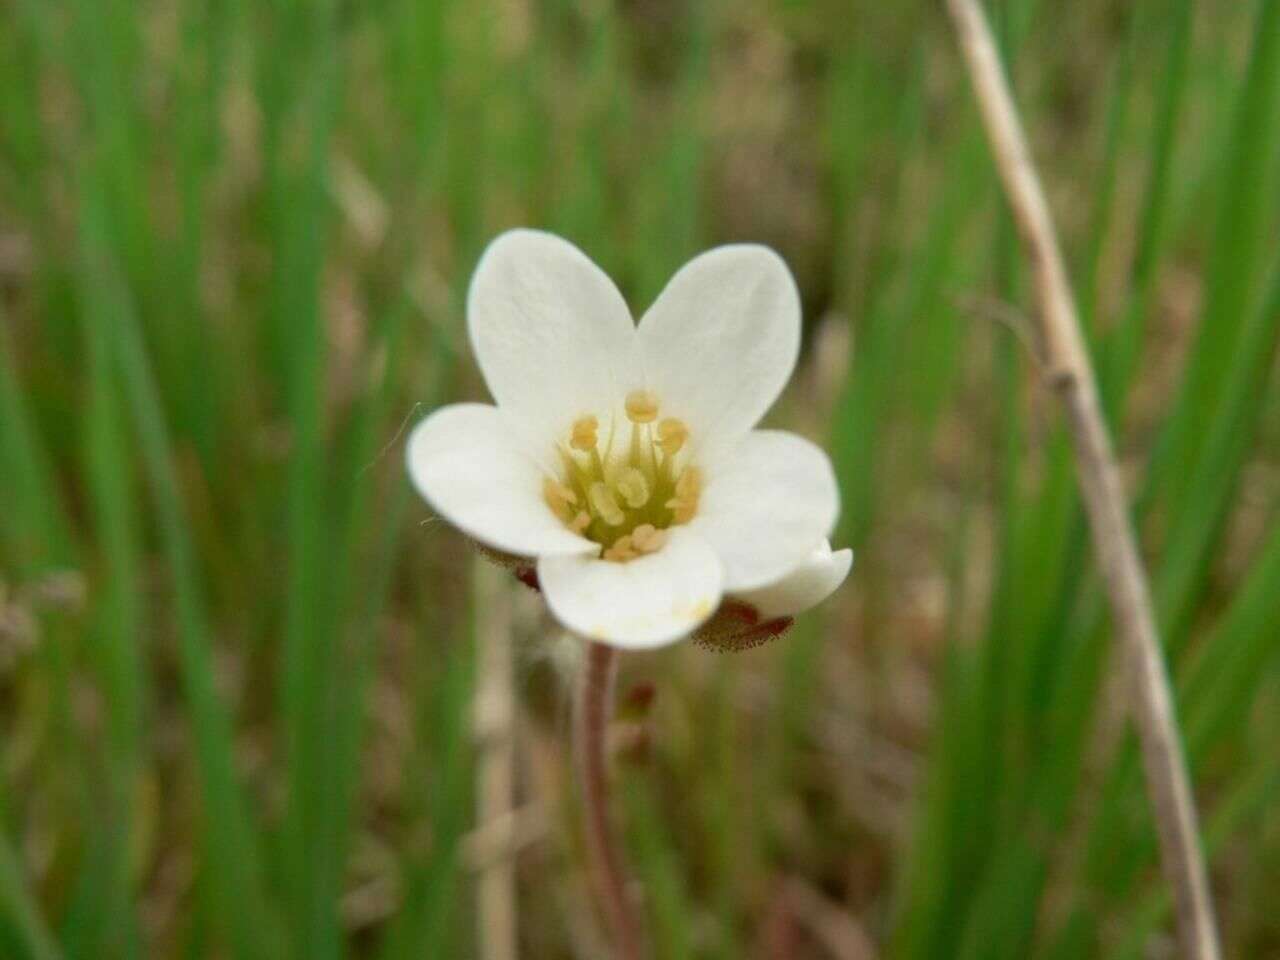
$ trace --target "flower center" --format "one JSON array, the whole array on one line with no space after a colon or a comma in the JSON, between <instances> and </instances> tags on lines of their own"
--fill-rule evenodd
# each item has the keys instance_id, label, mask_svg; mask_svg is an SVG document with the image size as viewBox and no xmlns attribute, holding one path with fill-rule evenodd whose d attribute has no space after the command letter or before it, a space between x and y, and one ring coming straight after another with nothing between
<instances>
[{"instance_id":1,"label":"flower center","mask_svg":"<svg viewBox=\"0 0 1280 960\"><path fill-rule=\"evenodd\" d=\"M630 428L629 444L615 452L615 431L612 427L602 447L597 416L584 415L573 422L567 442L558 446L562 465L561 475L544 479L543 496L549 506L568 528L603 546L603 559L621 562L659 550L665 543L669 526L687 523L697 511L702 482L701 472L682 455L690 433L682 421L670 417L659 419L659 400L649 391L636 390L626 396L625 409Z\"/></svg>"}]
</instances>

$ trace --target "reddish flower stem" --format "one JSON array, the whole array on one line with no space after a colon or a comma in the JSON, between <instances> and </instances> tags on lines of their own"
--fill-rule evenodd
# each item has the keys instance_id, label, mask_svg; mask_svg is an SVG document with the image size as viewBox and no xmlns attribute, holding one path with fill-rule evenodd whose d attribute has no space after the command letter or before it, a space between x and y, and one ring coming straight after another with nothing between
<instances>
[{"instance_id":1,"label":"reddish flower stem","mask_svg":"<svg viewBox=\"0 0 1280 960\"><path fill-rule=\"evenodd\" d=\"M618 960L643 960L642 927L638 909L630 890L620 846L609 814L607 764L607 732L617 654L607 645L589 641L580 679L574 717L573 743L582 799L589 874L594 894L609 926Z\"/></svg>"}]
</instances>

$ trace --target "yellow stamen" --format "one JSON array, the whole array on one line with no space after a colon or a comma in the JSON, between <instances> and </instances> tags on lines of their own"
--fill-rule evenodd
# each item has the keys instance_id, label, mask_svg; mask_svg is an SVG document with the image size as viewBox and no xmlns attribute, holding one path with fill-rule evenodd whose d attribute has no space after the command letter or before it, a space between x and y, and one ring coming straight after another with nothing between
<instances>
[{"instance_id":1,"label":"yellow stamen","mask_svg":"<svg viewBox=\"0 0 1280 960\"><path fill-rule=\"evenodd\" d=\"M614 484L616 489L628 506L634 509L643 506L650 499L650 489L649 484L642 472L634 467L627 467L622 470Z\"/></svg>"},{"instance_id":2,"label":"yellow stamen","mask_svg":"<svg viewBox=\"0 0 1280 960\"><path fill-rule=\"evenodd\" d=\"M645 523L637 526L631 535L632 544L635 550L642 554L652 553L658 551L665 545L667 538L666 531L656 529L653 525Z\"/></svg>"},{"instance_id":3,"label":"yellow stamen","mask_svg":"<svg viewBox=\"0 0 1280 960\"><path fill-rule=\"evenodd\" d=\"M659 408L657 398L650 392L646 390L636 390L629 393L625 400L625 408L628 418L634 423L640 424L653 422L657 417Z\"/></svg>"},{"instance_id":4,"label":"yellow stamen","mask_svg":"<svg viewBox=\"0 0 1280 960\"><path fill-rule=\"evenodd\" d=\"M634 558L639 555L633 547L633 537L629 535L623 535L614 544L604 551L603 559L615 562L623 562Z\"/></svg>"},{"instance_id":5,"label":"yellow stamen","mask_svg":"<svg viewBox=\"0 0 1280 960\"><path fill-rule=\"evenodd\" d=\"M675 486L675 496L666 502L665 506L672 511L674 524L688 523L696 513L701 491L701 472L695 467L689 467L681 475Z\"/></svg>"},{"instance_id":6,"label":"yellow stamen","mask_svg":"<svg viewBox=\"0 0 1280 960\"><path fill-rule=\"evenodd\" d=\"M675 491L677 496L683 498L697 500L700 494L702 486L701 477L701 471L696 467L691 466L682 473L676 484Z\"/></svg>"},{"instance_id":7,"label":"yellow stamen","mask_svg":"<svg viewBox=\"0 0 1280 960\"><path fill-rule=\"evenodd\" d=\"M550 477L545 477L543 483L543 493L544 499L553 511L564 520L573 514L571 507L577 502L577 496L572 489Z\"/></svg>"},{"instance_id":8,"label":"yellow stamen","mask_svg":"<svg viewBox=\"0 0 1280 960\"><path fill-rule=\"evenodd\" d=\"M543 479L543 499L566 528L599 544L604 559L623 562L660 551L668 542L669 526L688 523L697 514L702 490L702 474L682 457L692 438L686 422L673 417L659 418L659 398L647 390L634 390L624 398L631 432L630 449L613 450L614 432L623 419L610 416L608 438L601 437L599 417L585 413L572 421L567 440L556 443L561 468Z\"/></svg>"},{"instance_id":9,"label":"yellow stamen","mask_svg":"<svg viewBox=\"0 0 1280 960\"><path fill-rule=\"evenodd\" d=\"M672 418L666 418L659 422L656 429L657 435L657 444L667 456L673 456L682 448L688 437L688 429L684 423L678 419Z\"/></svg>"},{"instance_id":10,"label":"yellow stamen","mask_svg":"<svg viewBox=\"0 0 1280 960\"><path fill-rule=\"evenodd\" d=\"M673 522L677 524L684 524L689 522L696 513L696 503L677 499L672 499L667 502L666 506L671 509Z\"/></svg>"},{"instance_id":11,"label":"yellow stamen","mask_svg":"<svg viewBox=\"0 0 1280 960\"><path fill-rule=\"evenodd\" d=\"M580 418L573 423L571 433L570 446L577 450L588 452L595 451L597 444L598 418L589 415Z\"/></svg>"},{"instance_id":12,"label":"yellow stamen","mask_svg":"<svg viewBox=\"0 0 1280 960\"><path fill-rule=\"evenodd\" d=\"M611 490L602 482L598 481L592 484L588 494L590 504L594 511L602 517L606 523L612 526L621 526L625 521L626 517L617 502Z\"/></svg>"}]
</instances>

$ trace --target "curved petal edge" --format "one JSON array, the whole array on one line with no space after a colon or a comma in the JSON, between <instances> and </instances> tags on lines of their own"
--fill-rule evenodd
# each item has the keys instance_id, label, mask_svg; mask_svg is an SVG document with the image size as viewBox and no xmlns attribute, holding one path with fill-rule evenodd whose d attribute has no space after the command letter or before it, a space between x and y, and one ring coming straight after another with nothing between
<instances>
[{"instance_id":1,"label":"curved petal edge","mask_svg":"<svg viewBox=\"0 0 1280 960\"><path fill-rule=\"evenodd\" d=\"M665 546L658 552L622 563L587 557L543 557L538 562L538 579L551 612L565 627L582 637L622 648L639 649L660 647L687 637L714 613L721 600L723 578L720 563L710 545L686 528L674 528Z\"/></svg>"},{"instance_id":2,"label":"curved petal edge","mask_svg":"<svg viewBox=\"0 0 1280 960\"><path fill-rule=\"evenodd\" d=\"M831 596L847 578L853 562L853 551L847 548L833 552L830 543L824 540L812 554L779 581L756 589L735 593L733 597L754 607L762 618L794 617L816 606Z\"/></svg>"},{"instance_id":3,"label":"curved petal edge","mask_svg":"<svg viewBox=\"0 0 1280 960\"><path fill-rule=\"evenodd\" d=\"M456 404L436 410L413 429L406 447L407 468L415 488L443 519L474 539L500 552L525 556L597 553L598 545L567 530L541 498L542 471L536 463L519 449L509 426L499 409L485 404Z\"/></svg>"}]
</instances>

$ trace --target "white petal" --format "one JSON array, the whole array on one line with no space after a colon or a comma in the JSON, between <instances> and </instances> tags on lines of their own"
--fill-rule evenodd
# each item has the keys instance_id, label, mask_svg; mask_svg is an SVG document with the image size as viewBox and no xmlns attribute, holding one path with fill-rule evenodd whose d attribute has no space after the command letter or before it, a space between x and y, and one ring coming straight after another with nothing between
<instances>
[{"instance_id":1,"label":"white petal","mask_svg":"<svg viewBox=\"0 0 1280 960\"><path fill-rule=\"evenodd\" d=\"M625 648L652 648L684 638L704 622L718 607L721 596L722 570L715 553L705 541L685 528L673 528L666 545L659 552L621 563L586 557L543 557L538 564L539 581L551 611L560 622L580 636Z\"/></svg>"},{"instance_id":2,"label":"white petal","mask_svg":"<svg viewBox=\"0 0 1280 960\"><path fill-rule=\"evenodd\" d=\"M495 549L522 556L596 552L599 546L569 531L552 512L540 494L544 475L534 460L521 452L510 427L499 409L485 404L457 404L435 411L414 429L407 444L407 466L415 487L441 517L470 536Z\"/></svg>"},{"instance_id":3,"label":"white petal","mask_svg":"<svg viewBox=\"0 0 1280 960\"><path fill-rule=\"evenodd\" d=\"M468 294L467 319L473 349L491 394L515 427L539 449L567 436L574 419L587 414L610 415L627 391L641 384L641 370L636 354L634 322L624 300L608 276L574 245L552 234L526 229L508 231L491 242L477 265Z\"/></svg>"},{"instance_id":4,"label":"white petal","mask_svg":"<svg viewBox=\"0 0 1280 960\"><path fill-rule=\"evenodd\" d=\"M695 258L678 271L639 323L638 333L648 387L656 393L664 414L684 419L691 429L691 443L698 447L709 441L731 440L753 428L782 391L795 366L800 344L800 299L793 279L784 261L768 247L744 244L718 247Z\"/></svg>"},{"instance_id":5,"label":"white petal","mask_svg":"<svg viewBox=\"0 0 1280 960\"><path fill-rule=\"evenodd\" d=\"M795 616L819 604L832 594L845 580L850 570L853 559L852 551L847 548L833 553L829 541L823 540L819 547L795 568L774 584L737 594L736 598L756 608L764 620Z\"/></svg>"},{"instance_id":6,"label":"white petal","mask_svg":"<svg viewBox=\"0 0 1280 960\"><path fill-rule=\"evenodd\" d=\"M805 559L816 544L831 532L838 514L839 496L833 471L827 455L810 441L789 432L760 430L750 432L718 456L704 463L704 487L697 512L689 526L708 540L725 566L725 590L736 592L758 588L776 582Z\"/></svg>"}]
</instances>

